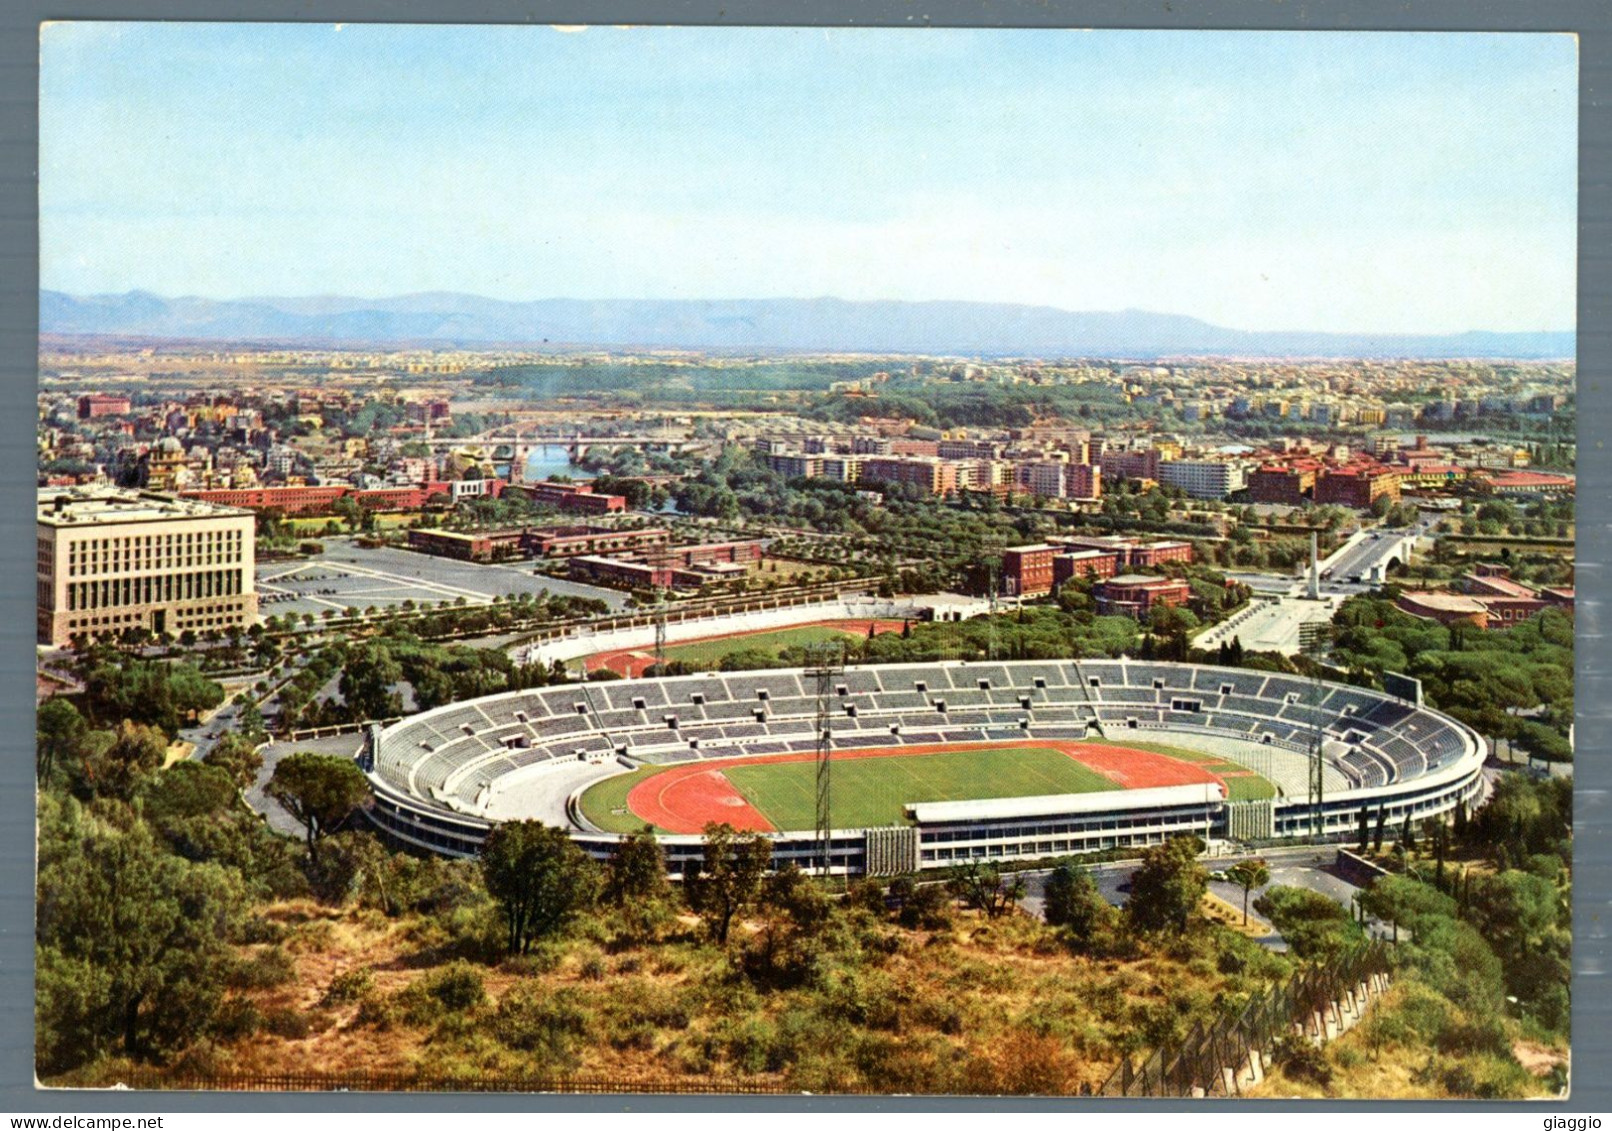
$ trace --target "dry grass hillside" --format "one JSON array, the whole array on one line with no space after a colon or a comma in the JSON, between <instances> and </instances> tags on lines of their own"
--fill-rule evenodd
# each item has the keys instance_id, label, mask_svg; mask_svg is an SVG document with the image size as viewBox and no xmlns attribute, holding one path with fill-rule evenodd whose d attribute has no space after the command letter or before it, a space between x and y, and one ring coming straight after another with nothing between
<instances>
[{"instance_id":1,"label":"dry grass hillside","mask_svg":"<svg viewBox=\"0 0 1612 1131\"><path fill-rule=\"evenodd\" d=\"M747 921L725 950L707 942L695 918L678 918L659 941L639 946L622 941L608 919L531 955L487 964L453 956L465 947L435 920L295 901L267 906L254 929L262 941L239 948L241 963L215 1036L187 1050L141 1082L299 1073L422 1075L448 1082L572 1074L645 1089L669 1080L716 1089L757 1086L812 1091L1075 1093L1100 1085L1120 1055L1180 1033L1286 968L1231 931L1208 925L1158 946L1116 947L1113 957L1078 956L1047 926L1020 914L989 921L977 912L958 912L942 930L904 929L861 910L834 918L811 984L767 989L742 972L740 954L765 943L766 921ZM129 1063L114 1059L67 1083L109 1084L132 1077Z\"/></svg>"}]
</instances>

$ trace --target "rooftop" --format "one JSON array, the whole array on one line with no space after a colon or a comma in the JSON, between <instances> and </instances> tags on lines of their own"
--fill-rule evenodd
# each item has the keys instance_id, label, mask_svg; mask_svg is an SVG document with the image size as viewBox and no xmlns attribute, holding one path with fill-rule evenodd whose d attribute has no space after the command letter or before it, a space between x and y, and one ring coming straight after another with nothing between
<instances>
[{"instance_id":1,"label":"rooftop","mask_svg":"<svg viewBox=\"0 0 1612 1131\"><path fill-rule=\"evenodd\" d=\"M1141 586L1145 585L1160 586L1172 586L1185 583L1173 578L1165 576L1133 574L1127 574L1110 577L1104 585L1115 586Z\"/></svg>"},{"instance_id":2,"label":"rooftop","mask_svg":"<svg viewBox=\"0 0 1612 1131\"><path fill-rule=\"evenodd\" d=\"M914 803L907 806L912 818L920 824L944 822L1055 816L1082 813L1103 812L1115 808L1117 798L1112 792L1099 791L1091 793ZM1215 783L1194 784L1136 789L1122 794L1125 809L1149 809L1197 805L1219 805L1224 799L1221 787Z\"/></svg>"},{"instance_id":3,"label":"rooftop","mask_svg":"<svg viewBox=\"0 0 1612 1131\"><path fill-rule=\"evenodd\" d=\"M1570 486L1575 484L1575 480L1570 476L1528 471L1484 471L1483 476L1496 486Z\"/></svg>"},{"instance_id":4,"label":"rooftop","mask_svg":"<svg viewBox=\"0 0 1612 1131\"><path fill-rule=\"evenodd\" d=\"M1408 591L1401 592L1401 598L1406 602L1427 609L1456 613L1479 613L1488 612L1485 603L1473 597L1432 591Z\"/></svg>"},{"instance_id":5,"label":"rooftop","mask_svg":"<svg viewBox=\"0 0 1612 1131\"><path fill-rule=\"evenodd\" d=\"M248 516L252 511L153 492L100 486L39 489L37 500L37 520L40 525L67 526Z\"/></svg>"}]
</instances>

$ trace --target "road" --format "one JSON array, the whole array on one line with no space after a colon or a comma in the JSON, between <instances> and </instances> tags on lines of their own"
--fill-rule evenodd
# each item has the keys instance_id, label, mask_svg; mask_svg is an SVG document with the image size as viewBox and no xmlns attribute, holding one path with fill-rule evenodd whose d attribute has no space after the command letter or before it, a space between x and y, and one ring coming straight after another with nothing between
<instances>
[{"instance_id":1,"label":"road","mask_svg":"<svg viewBox=\"0 0 1612 1131\"><path fill-rule=\"evenodd\" d=\"M338 612L350 607L389 609L409 600L421 604L463 600L468 605L488 605L493 597L525 592L534 594L546 590L554 594L594 598L603 601L613 611L626 607L627 593L534 573L534 563L482 564L447 559L396 548L363 548L347 537L319 538L325 552L302 561L273 561L260 563L255 573L263 615Z\"/></svg>"},{"instance_id":2,"label":"road","mask_svg":"<svg viewBox=\"0 0 1612 1131\"><path fill-rule=\"evenodd\" d=\"M1271 651L1291 656L1300 653L1300 629L1303 624L1329 622L1340 604L1350 596L1371 592L1381 583L1370 579L1386 572L1388 561L1403 556L1403 539L1425 537L1438 520L1435 516L1423 516L1411 527L1359 532L1320 564L1324 577L1319 583L1320 599L1307 597L1307 578L1288 579L1275 575L1229 575L1250 584L1260 596L1232 617L1206 630L1193 641L1198 648L1214 648L1236 637L1250 651Z\"/></svg>"},{"instance_id":3,"label":"road","mask_svg":"<svg viewBox=\"0 0 1612 1131\"><path fill-rule=\"evenodd\" d=\"M1255 854L1248 853L1200 858L1205 867L1214 872L1223 872L1241 860L1264 859L1272 875L1269 884L1252 889L1249 896L1250 920L1264 922L1252 909L1254 901L1272 885L1306 888L1327 896L1346 909L1352 909L1352 902L1362 889L1345 878L1334 869L1337 847L1296 846L1289 848L1278 848ZM1130 880L1139 864L1135 860L1091 865L1087 868L1100 894L1114 907L1123 907L1128 897ZM1044 913L1044 893L1049 869L1022 873L1026 881L1026 895L1020 905L1038 917ZM1222 881L1211 881L1209 890L1238 909L1242 908L1243 890L1238 885ZM1285 950L1285 942L1274 932L1258 941L1263 945ZM1374 922L1367 925L1373 934L1386 937L1390 928Z\"/></svg>"},{"instance_id":4,"label":"road","mask_svg":"<svg viewBox=\"0 0 1612 1131\"><path fill-rule=\"evenodd\" d=\"M361 734L351 733L332 737L272 743L263 750L264 760L255 781L245 792L245 798L249 806L263 816L274 831L287 836L302 836L305 832L304 825L266 794L265 788L280 760L294 752L306 751L333 756L352 757L362 745L364 740Z\"/></svg>"},{"instance_id":5,"label":"road","mask_svg":"<svg viewBox=\"0 0 1612 1131\"><path fill-rule=\"evenodd\" d=\"M1405 537L1422 537L1431 521L1425 517L1409 528L1383 528L1355 535L1341 548L1321 563L1322 572L1331 576L1323 579L1328 588L1349 584L1349 579L1358 578L1361 584L1385 575L1389 562L1397 558L1403 564L1405 555L1401 547Z\"/></svg>"}]
</instances>

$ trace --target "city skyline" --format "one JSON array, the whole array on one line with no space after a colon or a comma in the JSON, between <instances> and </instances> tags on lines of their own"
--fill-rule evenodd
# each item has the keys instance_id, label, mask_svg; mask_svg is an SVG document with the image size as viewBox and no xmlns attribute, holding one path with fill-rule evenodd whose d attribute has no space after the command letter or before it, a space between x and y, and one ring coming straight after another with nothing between
<instances>
[{"instance_id":1,"label":"city skyline","mask_svg":"<svg viewBox=\"0 0 1612 1131\"><path fill-rule=\"evenodd\" d=\"M41 286L82 294L137 290L216 297L462 291L505 299L811 297L1028 303L1068 310L1165 310L1237 329L1396 333L1574 329L1576 230L1576 42L1571 35L660 29L106 24L61 23L41 33Z\"/></svg>"}]
</instances>

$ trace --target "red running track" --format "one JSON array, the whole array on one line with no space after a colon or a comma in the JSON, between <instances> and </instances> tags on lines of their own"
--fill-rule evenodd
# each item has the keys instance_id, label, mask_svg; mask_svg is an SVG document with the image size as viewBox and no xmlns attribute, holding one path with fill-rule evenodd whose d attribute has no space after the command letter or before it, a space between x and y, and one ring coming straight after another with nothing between
<instances>
[{"instance_id":1,"label":"red running track","mask_svg":"<svg viewBox=\"0 0 1612 1131\"><path fill-rule=\"evenodd\" d=\"M899 620L863 620L828 620L758 629L678 641L667 646L672 648L727 639L736 639L806 627L829 627L842 630L848 634L865 637L871 628L877 634L901 630L906 622ZM584 669L591 671L607 668L617 672L626 678L637 678L655 663L653 653L642 649L621 649L597 653L584 658Z\"/></svg>"},{"instance_id":2,"label":"red running track","mask_svg":"<svg viewBox=\"0 0 1612 1131\"><path fill-rule=\"evenodd\" d=\"M725 777L723 766L815 761L814 753L804 752L755 757L716 759L679 765L647 776L630 790L625 802L631 813L670 833L699 834L709 822L726 823L741 831L779 831ZM1021 745L1060 751L1128 790L1210 782L1226 787L1223 778L1200 765L1142 749L1075 742L1028 740ZM836 751L835 760L887 757L906 757L947 752L999 748L1012 743L962 743Z\"/></svg>"}]
</instances>

